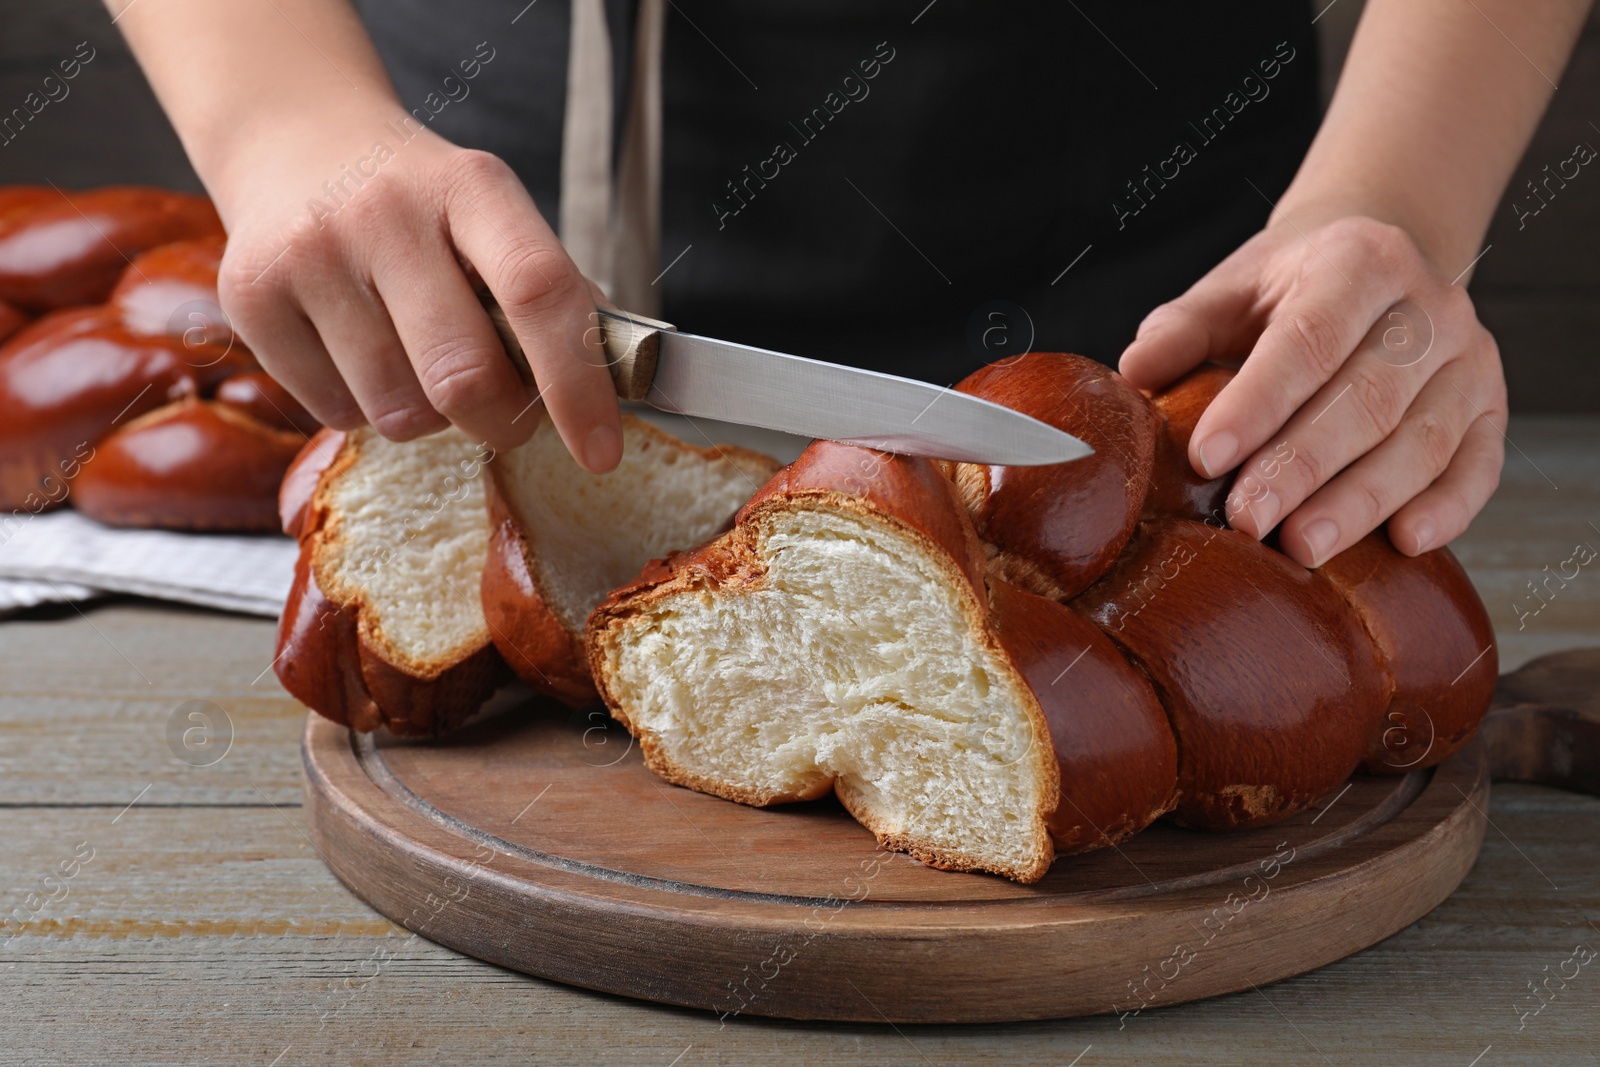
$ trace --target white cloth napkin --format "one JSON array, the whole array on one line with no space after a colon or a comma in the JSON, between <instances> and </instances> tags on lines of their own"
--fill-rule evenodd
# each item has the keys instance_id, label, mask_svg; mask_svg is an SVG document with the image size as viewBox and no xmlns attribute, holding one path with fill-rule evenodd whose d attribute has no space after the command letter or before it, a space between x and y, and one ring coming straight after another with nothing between
<instances>
[{"instance_id":1,"label":"white cloth napkin","mask_svg":"<svg viewBox=\"0 0 1600 1067\"><path fill-rule=\"evenodd\" d=\"M69 509L14 519L0 528L0 580L0 598L0 612L45 602L87 599L99 592L127 593L276 618L280 613L291 584L298 547L292 539L277 535L231 535L119 529L103 526Z\"/></svg>"},{"instance_id":2,"label":"white cloth napkin","mask_svg":"<svg viewBox=\"0 0 1600 1067\"><path fill-rule=\"evenodd\" d=\"M38 581L23 579L0 579L0 615L45 603L62 603L86 600L98 595L100 591L81 585L68 582Z\"/></svg>"}]
</instances>

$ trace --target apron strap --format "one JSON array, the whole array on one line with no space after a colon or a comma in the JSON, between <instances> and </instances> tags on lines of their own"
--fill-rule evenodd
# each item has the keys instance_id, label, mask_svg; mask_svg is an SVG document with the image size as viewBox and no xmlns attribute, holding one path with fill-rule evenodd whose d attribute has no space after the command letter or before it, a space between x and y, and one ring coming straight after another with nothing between
<instances>
[{"instance_id":1,"label":"apron strap","mask_svg":"<svg viewBox=\"0 0 1600 1067\"><path fill-rule=\"evenodd\" d=\"M566 249L580 270L621 307L649 316L660 311L660 289L652 284L659 269L662 117L661 78L666 0L640 0L618 167L612 168L613 118L612 53L603 0L572 0L566 107L563 123L559 233Z\"/></svg>"}]
</instances>

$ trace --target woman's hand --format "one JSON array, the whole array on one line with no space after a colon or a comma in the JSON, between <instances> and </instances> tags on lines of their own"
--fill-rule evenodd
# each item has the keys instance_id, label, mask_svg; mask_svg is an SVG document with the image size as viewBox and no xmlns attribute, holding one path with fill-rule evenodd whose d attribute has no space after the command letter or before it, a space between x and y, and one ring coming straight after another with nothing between
<instances>
[{"instance_id":1,"label":"woman's hand","mask_svg":"<svg viewBox=\"0 0 1600 1067\"><path fill-rule=\"evenodd\" d=\"M1396 548L1415 555L1461 534L1495 488L1503 458L1506 394L1497 350L1462 289L1495 209L1584 24L1592 0L1556 0L1532 6L1512 0L1367 0L1333 98L1305 160L1264 229L1179 299L1152 312L1122 359L1121 369L1137 386L1158 387L1205 358L1248 356L1243 368L1198 422L1189 454L1195 469L1217 475L1240 466L1228 510L1232 524L1259 537L1278 524L1282 549L1304 565L1319 565L1385 520Z\"/></svg>"},{"instance_id":2,"label":"woman's hand","mask_svg":"<svg viewBox=\"0 0 1600 1067\"><path fill-rule=\"evenodd\" d=\"M369 113L299 122L230 163L211 182L230 232L220 283L222 307L265 367L325 424L344 429L366 422L391 439L408 440L453 424L496 449L511 448L531 435L544 405L574 457L592 472L610 470L620 458L619 412L603 351L593 344L594 295L512 171L495 156L461 149L412 122L410 140L401 140L400 110L379 108ZM536 390L520 382L462 264L470 264L503 306L535 372ZM374 156L375 141L389 150Z\"/></svg>"},{"instance_id":3,"label":"woman's hand","mask_svg":"<svg viewBox=\"0 0 1600 1067\"><path fill-rule=\"evenodd\" d=\"M268 4L173 0L152 4L107 0L223 217L229 236L219 289L223 308L266 368L324 423L342 429L369 422L387 437L404 440L453 424L496 450L518 445L533 433L543 405L578 463L596 473L614 468L622 451L616 395L591 320L596 298L514 174L498 158L449 144L403 107L355 10L343 0L275 0ZM474 293L474 273L496 297L525 351L537 385L523 385ZM468 63L440 56L440 74L471 76ZM457 107L479 106L463 95Z\"/></svg>"},{"instance_id":4,"label":"woman's hand","mask_svg":"<svg viewBox=\"0 0 1600 1067\"><path fill-rule=\"evenodd\" d=\"M1121 358L1120 370L1136 387L1157 389L1206 359L1249 358L1196 424L1188 457L1196 470L1211 478L1239 468L1226 506L1230 525L1260 538L1279 525L1282 550L1305 566L1316 567L1386 521L1393 545L1411 556L1444 544L1464 531L1495 489L1503 460L1507 404L1498 350L1463 289L1426 258L1405 230L1362 216L1334 217L1319 223L1298 211L1295 218L1279 217L1177 299L1152 311Z\"/></svg>"}]
</instances>

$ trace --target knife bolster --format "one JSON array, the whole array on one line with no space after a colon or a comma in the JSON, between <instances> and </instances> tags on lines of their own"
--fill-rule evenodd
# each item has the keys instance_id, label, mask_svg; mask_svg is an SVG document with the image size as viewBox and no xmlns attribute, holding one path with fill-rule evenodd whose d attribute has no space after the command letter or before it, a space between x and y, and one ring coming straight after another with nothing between
<instances>
[{"instance_id":1,"label":"knife bolster","mask_svg":"<svg viewBox=\"0 0 1600 1067\"><path fill-rule=\"evenodd\" d=\"M594 317L600 331L608 368L618 397L623 400L642 401L650 390L658 362L660 332L674 328L670 324L649 318L598 308ZM511 326L504 310L487 292L479 296L509 357L523 382L535 385L535 379L523 348Z\"/></svg>"},{"instance_id":2,"label":"knife bolster","mask_svg":"<svg viewBox=\"0 0 1600 1067\"><path fill-rule=\"evenodd\" d=\"M673 328L656 320L599 309L597 314L604 333L602 339L610 371L618 397L623 400L643 401L650 390L658 364L661 330Z\"/></svg>"}]
</instances>

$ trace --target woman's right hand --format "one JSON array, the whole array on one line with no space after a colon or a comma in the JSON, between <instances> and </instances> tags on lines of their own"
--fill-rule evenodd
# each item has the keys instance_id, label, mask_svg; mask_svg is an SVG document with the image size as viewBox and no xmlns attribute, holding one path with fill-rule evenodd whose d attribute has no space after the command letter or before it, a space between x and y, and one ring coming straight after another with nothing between
<instances>
[{"instance_id":1,"label":"woman's right hand","mask_svg":"<svg viewBox=\"0 0 1600 1067\"><path fill-rule=\"evenodd\" d=\"M500 451L528 439L545 407L573 457L590 472L610 471L621 457L620 422L614 388L591 321L597 298L509 166L491 154L459 148L427 129L393 103L376 101L345 113L303 115L284 126L252 129L248 142L213 160L206 177L230 234L219 285L223 310L266 369L326 425L343 429L369 423L387 438L406 441L451 425ZM527 355L537 386L522 383L477 296L469 273L475 273L500 302Z\"/></svg>"},{"instance_id":2,"label":"woman's right hand","mask_svg":"<svg viewBox=\"0 0 1600 1067\"><path fill-rule=\"evenodd\" d=\"M218 3L214 0L106 0L223 217L229 236L220 284L221 305L264 366L325 424L341 429L369 422L386 437L404 440L453 424L498 451L529 438L544 406L577 462L595 473L612 469L621 455L620 418L613 385L591 321L596 297L510 168L492 155L462 149L437 136L401 104L357 12L348 0L274 0L270 3ZM469 271L481 278L503 308L532 368L536 389L521 382L475 294ZM443 57L440 75L456 73Z\"/></svg>"}]
</instances>

